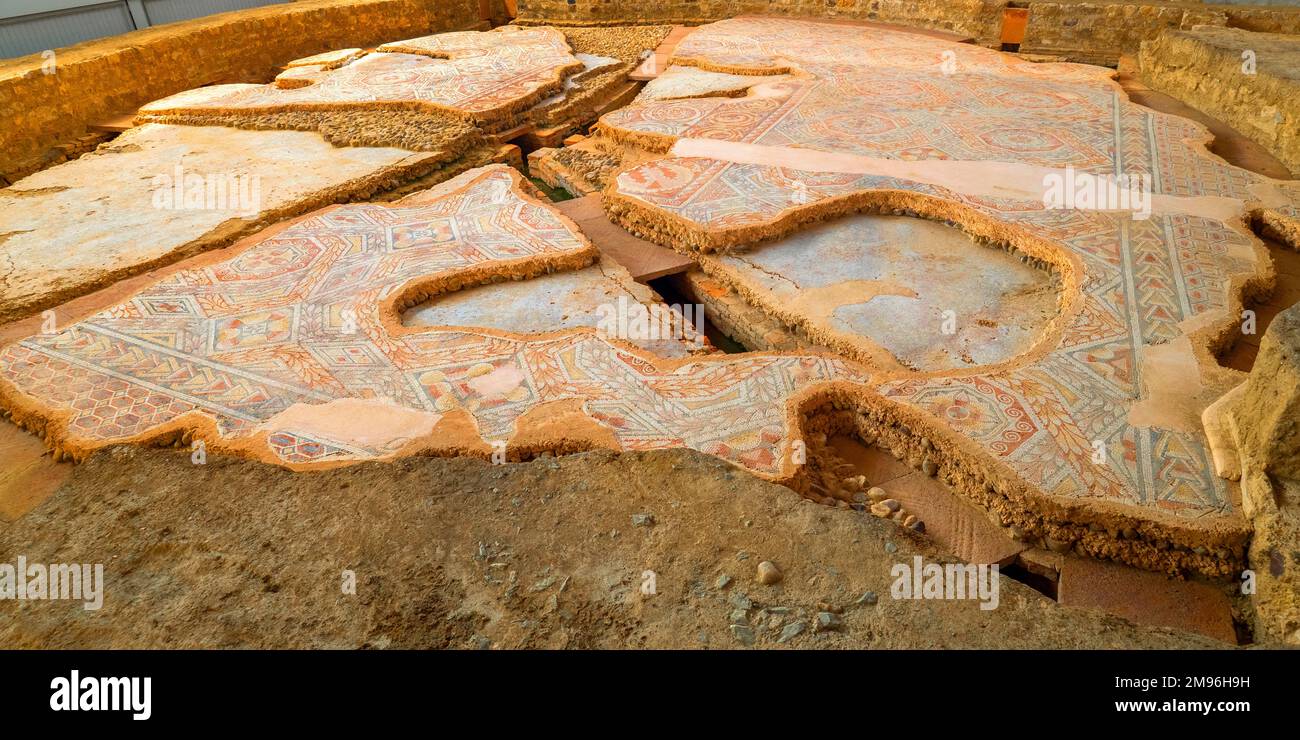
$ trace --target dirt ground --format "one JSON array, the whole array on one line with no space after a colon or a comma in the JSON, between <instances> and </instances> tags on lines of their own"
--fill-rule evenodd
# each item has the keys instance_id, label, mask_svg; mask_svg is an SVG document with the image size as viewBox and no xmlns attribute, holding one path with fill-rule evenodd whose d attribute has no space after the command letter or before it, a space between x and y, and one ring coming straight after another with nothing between
<instances>
[{"instance_id":1,"label":"dirt ground","mask_svg":"<svg viewBox=\"0 0 1300 740\"><path fill-rule=\"evenodd\" d=\"M303 473L217 456L194 466L188 451L120 447L103 451L76 467L61 489L17 522L0 523L0 561L104 563L107 594L101 611L87 611L76 601L0 601L0 646L30 648L223 647L355 648L734 648L746 646L800 648L1216 648L1223 643L1169 629L1138 626L1107 614L1064 607L1003 576L998 609L982 612L977 601L916 601L891 599L891 564L942 558L925 537L855 511L821 506L705 455L684 450L620 454L597 452L500 466L473 459L418 459ZM755 582L756 568L765 559L777 563L785 578L771 587ZM355 573L355 594L344 593L345 569Z\"/></svg>"}]
</instances>

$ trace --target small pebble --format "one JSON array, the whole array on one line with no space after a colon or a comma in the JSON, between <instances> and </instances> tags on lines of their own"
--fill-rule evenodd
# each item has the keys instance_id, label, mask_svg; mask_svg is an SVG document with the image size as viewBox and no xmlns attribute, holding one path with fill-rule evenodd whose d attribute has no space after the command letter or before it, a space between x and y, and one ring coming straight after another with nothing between
<instances>
[{"instance_id":1,"label":"small pebble","mask_svg":"<svg viewBox=\"0 0 1300 740\"><path fill-rule=\"evenodd\" d=\"M1073 544L1066 540L1058 540L1050 537L1045 540L1048 549L1057 553L1063 553L1068 552Z\"/></svg>"},{"instance_id":2,"label":"small pebble","mask_svg":"<svg viewBox=\"0 0 1300 740\"><path fill-rule=\"evenodd\" d=\"M858 605L874 605L878 603L878 597L876 593L872 591L867 591L854 602Z\"/></svg>"},{"instance_id":3,"label":"small pebble","mask_svg":"<svg viewBox=\"0 0 1300 740\"><path fill-rule=\"evenodd\" d=\"M898 548L892 541L887 541L884 546L885 551L890 554L896 553Z\"/></svg>"},{"instance_id":4,"label":"small pebble","mask_svg":"<svg viewBox=\"0 0 1300 740\"><path fill-rule=\"evenodd\" d=\"M728 574L723 574L718 576L717 580L715 582L715 587L719 589L726 589L732 581L732 579Z\"/></svg>"},{"instance_id":5,"label":"small pebble","mask_svg":"<svg viewBox=\"0 0 1300 740\"><path fill-rule=\"evenodd\" d=\"M806 624L801 621L794 622L784 627L780 636L777 640L778 643L784 643L803 633L806 629Z\"/></svg>"},{"instance_id":6,"label":"small pebble","mask_svg":"<svg viewBox=\"0 0 1300 740\"><path fill-rule=\"evenodd\" d=\"M763 561L758 564L756 580L763 585L774 585L782 580L783 574L776 564L770 561Z\"/></svg>"},{"instance_id":7,"label":"small pebble","mask_svg":"<svg viewBox=\"0 0 1300 740\"><path fill-rule=\"evenodd\" d=\"M816 630L819 632L838 630L842 627L842 619L837 615L831 612L824 611L818 613Z\"/></svg>"},{"instance_id":8,"label":"small pebble","mask_svg":"<svg viewBox=\"0 0 1300 740\"><path fill-rule=\"evenodd\" d=\"M653 515L648 513L638 513L631 516L633 526L642 527L654 525L655 520Z\"/></svg>"},{"instance_id":9,"label":"small pebble","mask_svg":"<svg viewBox=\"0 0 1300 740\"><path fill-rule=\"evenodd\" d=\"M736 624L732 624L729 629L735 639L744 645L749 646L753 645L755 638L753 630L749 625Z\"/></svg>"},{"instance_id":10,"label":"small pebble","mask_svg":"<svg viewBox=\"0 0 1300 740\"><path fill-rule=\"evenodd\" d=\"M752 608L753 605L752 600L742 593L737 592L730 595L729 602L737 609L748 610Z\"/></svg>"},{"instance_id":11,"label":"small pebble","mask_svg":"<svg viewBox=\"0 0 1300 740\"><path fill-rule=\"evenodd\" d=\"M874 503L882 501L888 498L888 494L883 488L877 487L872 487L867 492L868 499Z\"/></svg>"}]
</instances>

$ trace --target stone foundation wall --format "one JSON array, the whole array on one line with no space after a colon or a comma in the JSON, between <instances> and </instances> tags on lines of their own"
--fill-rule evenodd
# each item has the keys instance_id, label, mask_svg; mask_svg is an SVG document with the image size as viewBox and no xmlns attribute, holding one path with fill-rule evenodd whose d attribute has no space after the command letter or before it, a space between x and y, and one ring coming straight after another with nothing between
<instances>
[{"instance_id":1,"label":"stone foundation wall","mask_svg":"<svg viewBox=\"0 0 1300 740\"><path fill-rule=\"evenodd\" d=\"M1300 34L1300 7L1247 7L1219 6L1218 10L1223 11L1227 27L1251 31L1290 34Z\"/></svg>"},{"instance_id":2,"label":"stone foundation wall","mask_svg":"<svg viewBox=\"0 0 1300 740\"><path fill-rule=\"evenodd\" d=\"M1168 31L1143 44L1138 60L1141 79L1153 88L1169 94L1222 121L1264 147L1295 173L1300 173L1300 78L1300 37L1223 28L1202 28L1191 31ZM1253 70L1243 55L1253 55Z\"/></svg>"},{"instance_id":3,"label":"stone foundation wall","mask_svg":"<svg viewBox=\"0 0 1300 740\"><path fill-rule=\"evenodd\" d=\"M475 0L304 0L204 17L79 44L54 51L52 58L37 54L0 62L0 110L5 111L0 143L0 187L67 156L54 145L84 135L87 125L134 109L147 102L193 87L216 82L263 80L270 77L285 62L335 48L361 46L472 26L480 20L480 2Z\"/></svg>"}]
</instances>

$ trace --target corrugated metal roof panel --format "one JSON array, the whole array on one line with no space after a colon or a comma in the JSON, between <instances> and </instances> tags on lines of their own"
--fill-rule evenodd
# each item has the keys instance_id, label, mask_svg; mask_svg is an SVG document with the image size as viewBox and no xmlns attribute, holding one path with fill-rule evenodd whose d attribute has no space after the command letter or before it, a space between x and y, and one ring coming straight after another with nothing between
<instances>
[{"instance_id":1,"label":"corrugated metal roof panel","mask_svg":"<svg viewBox=\"0 0 1300 740\"><path fill-rule=\"evenodd\" d=\"M281 3L288 0L132 0L133 6L126 0L19 0L15 5L0 9L0 58L11 58L66 46L80 42L128 32L139 28L195 18L218 13Z\"/></svg>"},{"instance_id":2,"label":"corrugated metal roof panel","mask_svg":"<svg viewBox=\"0 0 1300 740\"><path fill-rule=\"evenodd\" d=\"M128 32L135 29L125 0L115 1L96 5L7 19L0 22L0 58L16 57L74 44L83 41Z\"/></svg>"}]
</instances>

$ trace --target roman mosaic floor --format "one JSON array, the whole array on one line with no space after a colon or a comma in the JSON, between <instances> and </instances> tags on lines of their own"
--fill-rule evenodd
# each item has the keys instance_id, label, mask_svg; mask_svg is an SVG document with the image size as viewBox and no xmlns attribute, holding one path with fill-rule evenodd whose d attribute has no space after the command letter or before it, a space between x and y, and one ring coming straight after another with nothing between
<instances>
[{"instance_id":1,"label":"roman mosaic floor","mask_svg":"<svg viewBox=\"0 0 1300 740\"><path fill-rule=\"evenodd\" d=\"M32 175L0 193L0 241L4 268L0 320L21 318L117 280L210 249L226 246L242 235L329 203L362 199L422 180L435 183L472 166L502 160L499 143L484 134L516 123L533 114L550 117L576 97L592 93L584 87L596 74L616 78L631 62L573 50L559 30L506 27L490 32L458 32L398 41L371 52L343 49L292 61L272 84L216 85L189 90L145 106L136 117L141 124L95 152Z\"/></svg>"},{"instance_id":2,"label":"roman mosaic floor","mask_svg":"<svg viewBox=\"0 0 1300 740\"><path fill-rule=\"evenodd\" d=\"M846 362L830 357L759 356L662 359L588 329L551 331L529 337L488 329L400 327L398 309L437 295L501 278L523 278L586 267L599 255L567 219L520 190L519 175L503 166L475 170L394 204L335 205L275 228L203 267L184 271L117 306L51 335L31 337L3 350L0 367L9 407L45 422L55 444L75 455L115 442L148 439L197 425L210 449L234 451L277 462L303 465L375 458L426 449L431 435L441 435L440 446L470 450L511 438L520 417L539 405L577 400L590 418L610 429L622 450L685 446L719 455L769 477L783 472L779 454L797 420L791 397L820 381L858 376ZM475 440L438 424L455 411L471 416Z\"/></svg>"},{"instance_id":3,"label":"roman mosaic floor","mask_svg":"<svg viewBox=\"0 0 1300 740\"><path fill-rule=\"evenodd\" d=\"M802 234L752 249L750 245L795 231L808 221L866 209L911 214L956 225L990 242L1017 250L1053 271L1061 282L1061 309L1029 349L988 367L920 369L870 361L872 390L888 405L922 413L938 436L955 433L1009 467L1034 490L1055 501L1112 503L1147 518L1229 526L1238 520L1226 481L1215 475L1198 416L1206 404L1242 380L1217 367L1209 350L1240 321L1241 295L1268 284L1272 265L1245 221L1252 217L1295 223L1300 194L1294 186L1229 166L1206 151L1200 126L1131 104L1101 67L1028 63L1009 55L882 30L745 18L713 24L688 36L676 49L674 63L715 72L752 74L747 96L645 100L603 117L605 136L665 155L622 171L607 193L606 205L619 221L661 243L705 252L734 248L738 254L714 261L714 272L758 293L757 301L788 302L777 286L759 287L737 261L785 249ZM1047 177L1077 174L1146 174L1153 192L1149 217L1118 206L1106 210L1045 207ZM942 343L932 311L917 311L912 331ZM980 289L991 267L969 276L968 290ZM920 280L945 276L938 266L921 269ZM845 234L845 251L870 242ZM768 83L768 74L795 77Z\"/></svg>"},{"instance_id":4,"label":"roman mosaic floor","mask_svg":"<svg viewBox=\"0 0 1300 740\"><path fill-rule=\"evenodd\" d=\"M1246 377L1218 366L1212 353L1238 325L1243 297L1269 288L1272 266L1249 221L1300 234L1300 188L1226 165L1206 151L1204 128L1131 104L1102 68L1029 62L981 48L896 31L785 20L739 19L700 27L678 44L671 69L633 104L602 117L600 137L632 154L604 194L608 216L634 233L692 255L706 272L785 324L800 327L822 350L723 355L686 338L631 342L599 330L595 315L612 301L654 307L657 299L603 260L580 230L503 165L475 169L396 201L331 206L267 228L81 321L0 348L0 400L13 417L74 459L110 444L194 439L212 450L303 468L420 454L485 454L492 442L562 451L600 445L628 451L689 446L766 477L791 483L800 474L804 433L828 420L903 448L957 489L1007 522L1078 542L1081 552L1156 568L1221 575L1240 565L1247 528L1229 482L1215 474L1200 412ZM502 121L566 89L565 78L600 65L577 57L555 30L515 30L482 34L447 34L298 61L270 86L210 86L147 105L145 117L423 104ZM1149 214L1128 202L1106 208L1048 208L1042 197L1050 179L1107 174L1145 175L1150 185Z\"/></svg>"}]
</instances>

